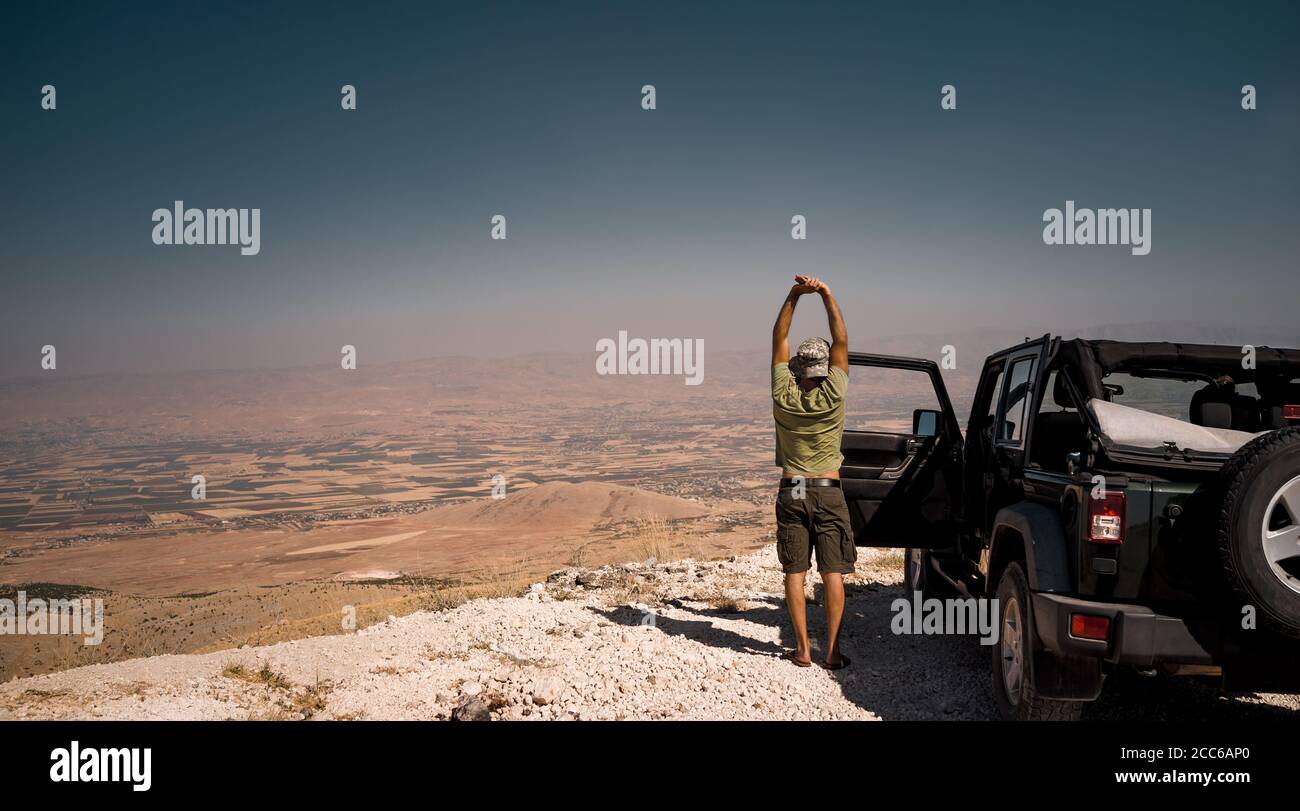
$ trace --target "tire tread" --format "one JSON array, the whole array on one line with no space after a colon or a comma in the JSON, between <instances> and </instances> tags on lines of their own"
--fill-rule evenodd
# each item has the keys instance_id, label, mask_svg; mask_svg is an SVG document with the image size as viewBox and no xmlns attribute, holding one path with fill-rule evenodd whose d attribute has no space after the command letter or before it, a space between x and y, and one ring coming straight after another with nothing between
<instances>
[{"instance_id":1,"label":"tire tread","mask_svg":"<svg viewBox=\"0 0 1300 811\"><path fill-rule=\"evenodd\" d=\"M1246 488L1253 480L1252 474L1255 468L1280 448L1300 440L1300 427L1290 427L1272 431L1254 439L1238 450L1221 469L1220 476L1219 510L1215 538L1218 555L1229 584L1236 593L1258 607L1263 624L1272 630L1300 639L1300 629L1280 620L1256 594L1246 578L1242 576L1234 554L1233 533L1237 507L1244 497Z\"/></svg>"},{"instance_id":2,"label":"tire tread","mask_svg":"<svg viewBox=\"0 0 1300 811\"><path fill-rule=\"evenodd\" d=\"M1025 685L1021 700L1012 710L1014 720L1049 721L1075 721L1080 719L1084 705L1088 703L1083 701L1067 701L1045 698L1038 694L1034 685L1034 667L1033 658L1035 654L1036 622L1033 616L1032 601L1027 578L1019 563L1013 562L1004 570L1001 580L1010 577L1017 581L1016 590L1025 608L1024 632L1026 641L1026 662ZM999 654L996 648L993 653L994 670L993 685L995 692L1002 690ZM999 694L997 700L1000 708L1006 700ZM1000 583L996 594L1001 592Z\"/></svg>"}]
</instances>

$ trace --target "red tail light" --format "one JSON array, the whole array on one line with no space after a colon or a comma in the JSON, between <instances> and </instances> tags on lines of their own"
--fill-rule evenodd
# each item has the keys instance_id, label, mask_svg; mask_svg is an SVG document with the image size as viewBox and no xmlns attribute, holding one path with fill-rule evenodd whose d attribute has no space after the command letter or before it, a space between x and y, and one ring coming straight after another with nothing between
<instances>
[{"instance_id":1,"label":"red tail light","mask_svg":"<svg viewBox=\"0 0 1300 811\"><path fill-rule=\"evenodd\" d=\"M1126 514L1126 500L1123 492L1106 492L1102 498L1089 498L1088 539L1094 543L1111 544L1122 544Z\"/></svg>"},{"instance_id":2,"label":"red tail light","mask_svg":"<svg viewBox=\"0 0 1300 811\"><path fill-rule=\"evenodd\" d=\"M1300 405L1284 405L1282 408L1282 417L1287 420L1300 420Z\"/></svg>"},{"instance_id":3,"label":"red tail light","mask_svg":"<svg viewBox=\"0 0 1300 811\"><path fill-rule=\"evenodd\" d=\"M1104 641L1108 638L1110 621L1109 617L1078 614L1071 614L1070 634L1076 638L1098 640Z\"/></svg>"}]
</instances>

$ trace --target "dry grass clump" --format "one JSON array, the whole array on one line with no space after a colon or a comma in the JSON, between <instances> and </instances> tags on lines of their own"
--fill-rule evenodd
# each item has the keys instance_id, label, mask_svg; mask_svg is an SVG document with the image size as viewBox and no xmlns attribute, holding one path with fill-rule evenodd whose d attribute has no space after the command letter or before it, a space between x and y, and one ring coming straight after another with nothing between
<instances>
[{"instance_id":1,"label":"dry grass clump","mask_svg":"<svg viewBox=\"0 0 1300 811\"><path fill-rule=\"evenodd\" d=\"M220 672L223 677L265 687L268 694L274 694L273 707L266 712L252 716L252 720L309 720L325 710L327 706L326 697L332 686L329 682L318 681L314 684L299 689L283 674L273 669L268 662L264 662L255 669L251 669L240 663L230 663Z\"/></svg>"},{"instance_id":2,"label":"dry grass clump","mask_svg":"<svg viewBox=\"0 0 1300 811\"><path fill-rule=\"evenodd\" d=\"M655 515L650 515L635 519L632 523L629 539L636 558L640 560L654 560L659 563L698 557L698 551L690 536L677 524Z\"/></svg>"},{"instance_id":3,"label":"dry grass clump","mask_svg":"<svg viewBox=\"0 0 1300 811\"><path fill-rule=\"evenodd\" d=\"M718 595L708 600L709 606L720 613L733 614L742 613L745 609L745 604L735 598L722 595Z\"/></svg>"},{"instance_id":4,"label":"dry grass clump","mask_svg":"<svg viewBox=\"0 0 1300 811\"><path fill-rule=\"evenodd\" d=\"M279 705L287 712L304 720L309 720L323 711L327 708L326 696L331 688L329 682L318 682L316 684L308 686L299 691L294 691Z\"/></svg>"},{"instance_id":5,"label":"dry grass clump","mask_svg":"<svg viewBox=\"0 0 1300 811\"><path fill-rule=\"evenodd\" d=\"M255 684L263 685L270 688L285 690L289 689L292 683L282 674L272 669L268 663L264 662L255 670L251 670L239 663L233 663L226 666L221 673L223 677Z\"/></svg>"}]
</instances>

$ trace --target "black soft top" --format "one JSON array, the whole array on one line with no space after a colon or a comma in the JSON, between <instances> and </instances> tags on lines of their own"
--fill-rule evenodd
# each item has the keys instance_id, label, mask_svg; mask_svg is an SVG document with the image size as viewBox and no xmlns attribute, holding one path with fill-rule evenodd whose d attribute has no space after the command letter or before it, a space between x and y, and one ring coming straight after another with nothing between
<instances>
[{"instance_id":1,"label":"black soft top","mask_svg":"<svg viewBox=\"0 0 1300 811\"><path fill-rule=\"evenodd\" d=\"M1102 377L1113 372L1123 372L1140 376L1197 377L1211 378L1228 374L1237 383L1255 382L1264 384L1259 388L1281 388L1300 375L1300 350L1255 346L1255 364L1253 370L1242 367L1243 347L1226 345L1159 342L1126 342L1103 340L1070 339L1061 341L1054 362L1075 372L1070 376L1082 387L1085 397L1103 398Z\"/></svg>"}]
</instances>

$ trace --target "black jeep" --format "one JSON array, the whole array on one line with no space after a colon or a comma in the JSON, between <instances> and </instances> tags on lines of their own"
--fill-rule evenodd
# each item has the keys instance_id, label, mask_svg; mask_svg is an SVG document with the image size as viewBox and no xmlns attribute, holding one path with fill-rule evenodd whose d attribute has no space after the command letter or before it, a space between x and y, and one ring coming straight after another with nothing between
<instances>
[{"instance_id":1,"label":"black jeep","mask_svg":"<svg viewBox=\"0 0 1300 811\"><path fill-rule=\"evenodd\" d=\"M1105 675L1121 665L1220 679L1224 690L1300 691L1300 455L1300 349L1042 338L990 355L979 378L964 438L937 364L930 360L852 353L851 401L869 401L872 412L849 414L843 441L842 479L858 545L905 547L905 583L924 598L996 598L1001 623L992 658L993 693L1004 718L1074 719L1100 692ZM913 410L909 426L902 407L919 383L932 406Z\"/></svg>"}]
</instances>

